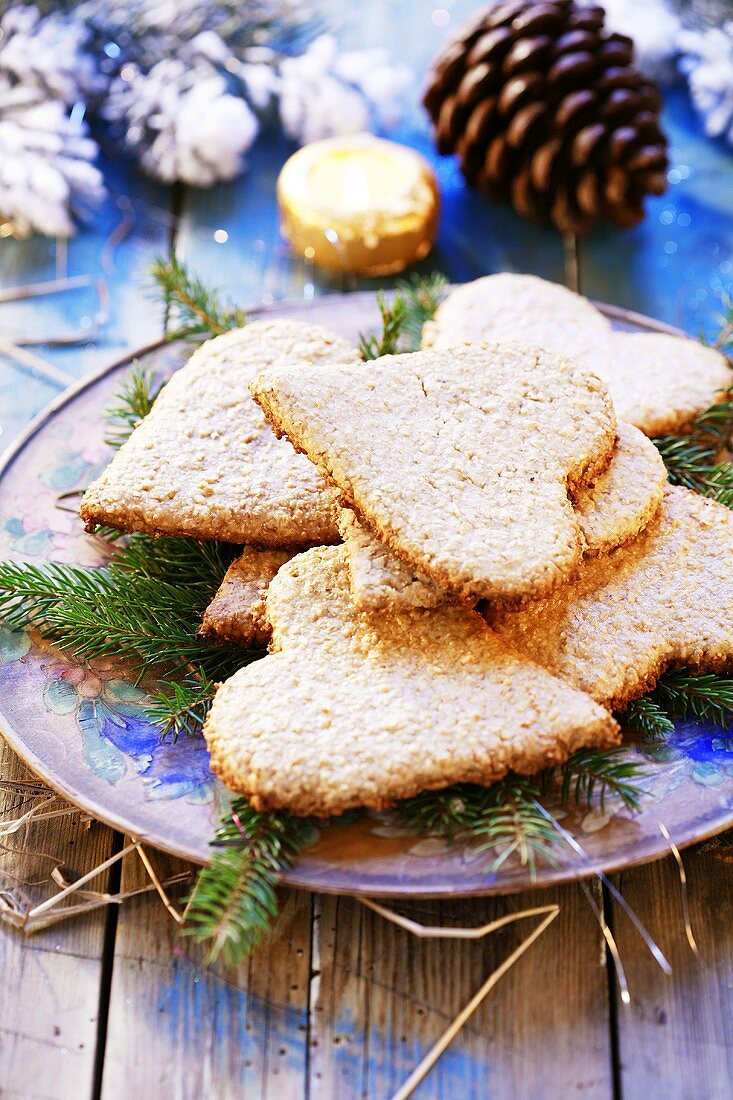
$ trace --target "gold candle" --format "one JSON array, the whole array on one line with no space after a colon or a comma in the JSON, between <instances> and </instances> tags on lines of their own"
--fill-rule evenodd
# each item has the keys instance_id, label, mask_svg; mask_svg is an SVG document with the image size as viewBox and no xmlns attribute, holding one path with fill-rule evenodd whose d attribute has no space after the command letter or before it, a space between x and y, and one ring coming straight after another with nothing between
<instances>
[{"instance_id":1,"label":"gold candle","mask_svg":"<svg viewBox=\"0 0 733 1100\"><path fill-rule=\"evenodd\" d=\"M283 235L305 260L329 269L374 277L399 272L428 254L434 242L438 227L439 195L435 175L425 159L410 149L365 133L349 137L332 138L311 143L291 156L280 172L277 190Z\"/></svg>"}]
</instances>

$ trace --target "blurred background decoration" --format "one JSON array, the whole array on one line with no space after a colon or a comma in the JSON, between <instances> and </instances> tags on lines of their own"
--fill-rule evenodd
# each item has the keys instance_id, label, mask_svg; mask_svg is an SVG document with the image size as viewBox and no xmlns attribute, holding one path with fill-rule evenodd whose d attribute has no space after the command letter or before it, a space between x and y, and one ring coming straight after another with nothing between
<instances>
[{"instance_id":1,"label":"blurred background decoration","mask_svg":"<svg viewBox=\"0 0 733 1100\"><path fill-rule=\"evenodd\" d=\"M78 2L26 4L0 1L0 234L65 236L73 233L77 219L86 217L104 195L104 181L95 163L99 144L131 156L143 172L164 182L203 187L236 177L245 168L245 156L263 127L277 128L296 144L367 130L387 134L398 122L405 91L416 80L382 48L340 50L330 21L318 15L319 5L290 0L199 0L82 0ZM682 4L673 0L606 0L607 24L612 31L634 34L637 67L665 85L685 80L707 135L733 141L733 22L729 4L708 0Z\"/></svg>"},{"instance_id":2,"label":"blurred background decoration","mask_svg":"<svg viewBox=\"0 0 733 1100\"><path fill-rule=\"evenodd\" d=\"M0 232L6 235L67 235L104 193L101 175L94 165L98 140L131 154L143 172L162 181L204 187L236 177L243 169L247 152L264 124L277 126L298 144L330 136L389 126L399 119L399 97L412 77L407 67L391 64L386 49L340 51L308 4L293 0L250 0L246 3L194 0L84 0L76 5L0 3Z\"/></svg>"}]
</instances>

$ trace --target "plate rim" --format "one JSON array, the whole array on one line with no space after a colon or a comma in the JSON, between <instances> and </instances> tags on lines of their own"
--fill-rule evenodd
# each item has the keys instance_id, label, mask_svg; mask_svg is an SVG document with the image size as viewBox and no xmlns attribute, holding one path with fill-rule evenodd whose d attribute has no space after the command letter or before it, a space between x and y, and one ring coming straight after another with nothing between
<instances>
[{"instance_id":1,"label":"plate rim","mask_svg":"<svg viewBox=\"0 0 733 1100\"><path fill-rule=\"evenodd\" d=\"M335 895L369 896L395 899L464 898L517 893L529 889L545 889L579 881L602 872L610 874L650 863L669 854L669 847L660 846L660 850L634 858L596 859L579 865L567 864L529 886L524 882L498 884L494 881L481 888L476 887L441 889L404 889L398 884L380 886L377 890L357 889L339 880L339 872L330 872L330 880L323 883L301 879L296 865L278 876L281 883L298 889ZM44 762L20 736L1 710L2 723L0 734L20 760L52 790L95 820L158 850L197 865L204 863L176 845L130 831L129 822L89 797L81 796L70 786L45 770ZM17 437L0 454L0 481L28 445L55 415L91 387L138 359L185 341L170 341L164 337L123 355L84 376L59 394L36 414ZM591 300L607 319L630 324L639 329L695 339L681 329L626 308ZM312 299L286 298L247 309L248 318L296 307L308 309L326 297L342 301L358 299L374 304L374 291L357 291L344 294L336 292L324 294ZM730 828L733 823L733 808L728 823L711 825L691 838L677 843L683 849L706 840Z\"/></svg>"}]
</instances>

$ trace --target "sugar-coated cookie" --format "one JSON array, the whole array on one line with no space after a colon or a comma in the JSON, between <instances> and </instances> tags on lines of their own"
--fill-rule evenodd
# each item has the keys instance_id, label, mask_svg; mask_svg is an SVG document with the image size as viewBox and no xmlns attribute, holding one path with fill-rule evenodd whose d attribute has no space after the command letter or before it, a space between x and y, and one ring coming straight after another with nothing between
<instances>
[{"instance_id":1,"label":"sugar-coated cookie","mask_svg":"<svg viewBox=\"0 0 733 1100\"><path fill-rule=\"evenodd\" d=\"M499 610L487 615L490 623L510 644L606 706L622 709L628 702L652 689L665 668L678 664L698 672L725 670L733 665L733 511L682 487L668 486L659 515L637 539L607 554L586 562L578 579L547 598L515 612Z\"/></svg>"},{"instance_id":2,"label":"sugar-coated cookie","mask_svg":"<svg viewBox=\"0 0 733 1100\"><path fill-rule=\"evenodd\" d=\"M616 419L604 384L561 357L514 343L384 357L365 364L277 367L260 372L250 388L269 420L331 480L362 523L402 559L433 581L466 599L523 600L549 591L575 569L582 552L582 534L568 494L593 481L609 464L616 440Z\"/></svg>"},{"instance_id":3,"label":"sugar-coated cookie","mask_svg":"<svg viewBox=\"0 0 733 1100\"><path fill-rule=\"evenodd\" d=\"M284 320L262 320L204 343L166 385L151 411L84 496L80 512L89 530L102 523L120 529L267 546L300 546L339 540L335 517L328 490L311 463L275 437L249 393L248 384L262 367L303 361L316 365L330 361L360 361L357 352L345 341L319 326Z\"/></svg>"},{"instance_id":4,"label":"sugar-coated cookie","mask_svg":"<svg viewBox=\"0 0 733 1100\"><path fill-rule=\"evenodd\" d=\"M570 356L578 356L591 351L612 332L610 323L587 299L558 284L535 276L505 272L484 277L456 287L446 297L437 310L434 318L423 326L422 343L423 348L446 349L465 342L476 343L520 340L543 347L554 348Z\"/></svg>"},{"instance_id":5,"label":"sugar-coated cookie","mask_svg":"<svg viewBox=\"0 0 733 1100\"><path fill-rule=\"evenodd\" d=\"M657 448L638 429L626 424L619 424L617 445L609 467L593 484L578 491L573 505L583 537L584 553L588 555L603 553L636 536L649 522L659 509L667 482L667 472ZM396 557L392 551L360 524L351 509L341 508L339 526L348 553L353 597L358 608L436 607L448 594L439 586Z\"/></svg>"},{"instance_id":6,"label":"sugar-coated cookie","mask_svg":"<svg viewBox=\"0 0 733 1100\"><path fill-rule=\"evenodd\" d=\"M685 429L699 415L724 396L733 385L733 375L725 357L718 351L689 338L669 334L613 332L607 318L588 300L558 285L535 276L504 273L487 276L455 288L439 307L433 320L424 325L422 346L445 349L467 343L512 339L525 340L579 359L608 386L618 419L636 426L650 437Z\"/></svg>"},{"instance_id":7,"label":"sugar-coated cookie","mask_svg":"<svg viewBox=\"0 0 733 1100\"><path fill-rule=\"evenodd\" d=\"M227 786L246 795L256 809L284 808L300 815L330 816L356 806L381 807L423 791L465 781L489 784L511 770L530 774L584 746L609 746L618 742L618 727L611 715L588 697L521 656L491 631L477 613L456 604L375 617L357 611L351 599L345 548L319 547L300 554L282 567L268 589L267 614L273 629L272 654L240 670L219 688L204 730L214 769Z\"/></svg>"},{"instance_id":8,"label":"sugar-coated cookie","mask_svg":"<svg viewBox=\"0 0 733 1100\"><path fill-rule=\"evenodd\" d=\"M290 550L260 550L248 547L229 567L216 594L204 613L198 635L215 643L231 642L246 647L267 644L271 633L269 625L265 618L265 600L269 584L281 566L293 556Z\"/></svg>"}]
</instances>

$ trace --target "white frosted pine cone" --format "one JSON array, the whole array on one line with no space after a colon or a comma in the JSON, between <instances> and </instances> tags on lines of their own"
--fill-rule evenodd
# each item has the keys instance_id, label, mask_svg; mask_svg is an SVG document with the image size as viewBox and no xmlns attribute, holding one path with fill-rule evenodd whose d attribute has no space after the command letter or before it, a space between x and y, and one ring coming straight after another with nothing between
<instances>
[{"instance_id":1,"label":"white frosted pine cone","mask_svg":"<svg viewBox=\"0 0 733 1100\"><path fill-rule=\"evenodd\" d=\"M679 66L687 76L691 96L696 109L702 117L705 133L714 138L723 137L729 144L733 144L733 20L719 28L713 27L703 31L681 31L678 41L683 56Z\"/></svg>"},{"instance_id":2,"label":"white frosted pine cone","mask_svg":"<svg viewBox=\"0 0 733 1100\"><path fill-rule=\"evenodd\" d=\"M244 157L259 129L257 119L244 99L228 92L226 80L209 64L194 67L179 58L159 61L147 74L132 66L126 66L112 85L105 107L106 118L123 124L125 142L147 173L167 183L178 181L199 187L234 178L243 168Z\"/></svg>"},{"instance_id":3,"label":"white frosted pine cone","mask_svg":"<svg viewBox=\"0 0 733 1100\"><path fill-rule=\"evenodd\" d=\"M14 236L25 237L37 232L50 236L68 236L74 233L74 216L84 216L105 194L101 173L91 162L96 158L97 146L87 135L84 123L58 100L44 99L39 91L11 85L4 76L0 76L0 223L9 224Z\"/></svg>"},{"instance_id":4,"label":"white frosted pine cone","mask_svg":"<svg viewBox=\"0 0 733 1100\"><path fill-rule=\"evenodd\" d=\"M379 123L394 123L399 115L398 98L409 80L409 71L402 67L393 67L387 64L386 55L382 50L349 51L339 55L336 40L332 35L320 35L301 56L284 58L280 65L279 93L281 122L287 135L302 144L327 137L353 133L368 129L372 119Z\"/></svg>"},{"instance_id":5,"label":"white frosted pine cone","mask_svg":"<svg viewBox=\"0 0 733 1100\"><path fill-rule=\"evenodd\" d=\"M55 98L70 106L102 91L107 83L99 72L94 60L86 50L89 33L83 22L73 16L55 12L44 17L36 6L24 5L17 7L10 7L0 19L0 73L26 89L40 88L46 96Z\"/></svg>"}]
</instances>

